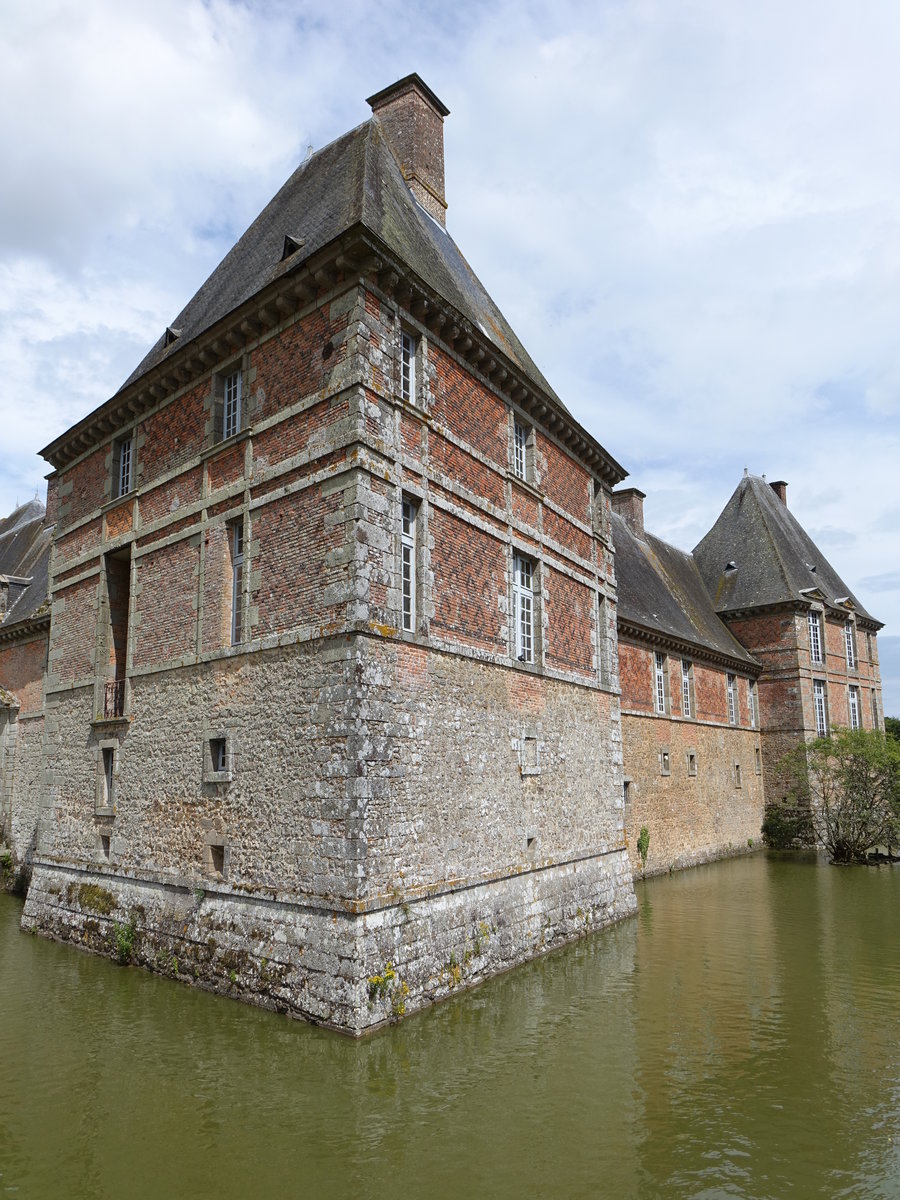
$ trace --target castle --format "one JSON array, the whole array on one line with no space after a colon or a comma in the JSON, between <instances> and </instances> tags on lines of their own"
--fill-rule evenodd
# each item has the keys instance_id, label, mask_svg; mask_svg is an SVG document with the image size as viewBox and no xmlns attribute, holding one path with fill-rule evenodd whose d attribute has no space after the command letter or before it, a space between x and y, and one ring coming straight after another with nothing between
<instances>
[{"instance_id":1,"label":"castle","mask_svg":"<svg viewBox=\"0 0 900 1200\"><path fill-rule=\"evenodd\" d=\"M293 174L113 397L47 446L48 504L22 507L0 527L0 833L31 874L22 925L167 974L356 1034L636 911L633 873L667 870L746 850L759 836L765 799L777 793L776 763L786 749L832 724L882 726L875 621L854 598L787 509L786 485L747 475L692 556L645 531L640 491L619 488L627 472L564 407L445 231L443 121L449 111L416 74L371 97L372 118L313 155Z\"/></svg>"}]
</instances>

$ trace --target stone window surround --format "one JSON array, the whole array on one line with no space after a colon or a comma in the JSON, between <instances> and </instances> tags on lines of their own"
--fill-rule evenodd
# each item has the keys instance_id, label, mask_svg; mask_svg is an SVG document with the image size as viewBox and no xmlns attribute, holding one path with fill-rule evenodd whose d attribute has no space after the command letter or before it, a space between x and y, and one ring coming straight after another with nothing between
<instances>
[{"instance_id":1,"label":"stone window surround","mask_svg":"<svg viewBox=\"0 0 900 1200\"><path fill-rule=\"evenodd\" d=\"M232 731L222 726L210 726L204 732L202 754L203 752L202 781L206 784L226 784L234 781L234 741ZM215 759L218 746L224 743L226 769L217 771Z\"/></svg>"},{"instance_id":2,"label":"stone window surround","mask_svg":"<svg viewBox=\"0 0 900 1200\"><path fill-rule=\"evenodd\" d=\"M99 738L97 744L97 762L95 804L95 816L114 817L116 813L117 791L117 784L120 768L120 742L114 738Z\"/></svg>"}]
</instances>

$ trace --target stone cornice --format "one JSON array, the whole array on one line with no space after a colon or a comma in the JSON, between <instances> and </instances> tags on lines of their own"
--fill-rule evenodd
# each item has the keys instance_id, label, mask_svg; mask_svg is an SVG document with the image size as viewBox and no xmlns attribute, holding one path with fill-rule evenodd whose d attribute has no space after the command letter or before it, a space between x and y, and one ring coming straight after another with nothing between
<instances>
[{"instance_id":1,"label":"stone cornice","mask_svg":"<svg viewBox=\"0 0 900 1200\"><path fill-rule=\"evenodd\" d=\"M758 677L762 671L762 665L754 659L750 661L715 650L701 644L688 641L622 618L617 618L617 628L620 636L677 654L696 662L700 661L716 666L730 669L737 673Z\"/></svg>"},{"instance_id":2,"label":"stone cornice","mask_svg":"<svg viewBox=\"0 0 900 1200\"><path fill-rule=\"evenodd\" d=\"M49 628L50 622L50 609L44 612L32 617L22 619L9 625L0 625L0 643L4 643L19 640Z\"/></svg>"}]
</instances>

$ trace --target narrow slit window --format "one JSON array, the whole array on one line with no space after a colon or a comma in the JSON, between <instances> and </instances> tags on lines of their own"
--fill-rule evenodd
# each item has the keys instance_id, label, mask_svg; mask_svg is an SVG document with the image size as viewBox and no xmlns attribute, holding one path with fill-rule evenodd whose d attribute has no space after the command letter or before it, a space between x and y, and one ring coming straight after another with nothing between
<instances>
[{"instance_id":1,"label":"narrow slit window","mask_svg":"<svg viewBox=\"0 0 900 1200\"><path fill-rule=\"evenodd\" d=\"M848 691L849 724L851 730L857 730L861 728L860 710L859 689L854 686L850 686Z\"/></svg>"},{"instance_id":2,"label":"narrow slit window","mask_svg":"<svg viewBox=\"0 0 900 1200\"><path fill-rule=\"evenodd\" d=\"M230 528L231 573L231 645L240 644L243 639L243 579L244 557L244 523L242 519L233 523Z\"/></svg>"},{"instance_id":3,"label":"narrow slit window","mask_svg":"<svg viewBox=\"0 0 900 1200\"><path fill-rule=\"evenodd\" d=\"M729 673L726 678L727 687L728 719L731 724L737 724L737 690L736 677Z\"/></svg>"},{"instance_id":4,"label":"narrow slit window","mask_svg":"<svg viewBox=\"0 0 900 1200\"><path fill-rule=\"evenodd\" d=\"M402 399L410 403L414 404L416 400L416 361L417 341L415 337L406 331L401 331L400 378L400 392Z\"/></svg>"},{"instance_id":5,"label":"narrow slit window","mask_svg":"<svg viewBox=\"0 0 900 1200\"><path fill-rule=\"evenodd\" d=\"M735 760L734 765L734 784L735 788L742 788L742 777L741 766L739 762Z\"/></svg>"},{"instance_id":6,"label":"narrow slit window","mask_svg":"<svg viewBox=\"0 0 900 1200\"><path fill-rule=\"evenodd\" d=\"M682 660L682 715L686 718L692 717L692 664L687 660Z\"/></svg>"},{"instance_id":7,"label":"narrow slit window","mask_svg":"<svg viewBox=\"0 0 900 1200\"><path fill-rule=\"evenodd\" d=\"M527 447L528 433L526 427L518 421L514 421L514 458L513 465L515 475L524 481L527 477Z\"/></svg>"},{"instance_id":8,"label":"narrow slit window","mask_svg":"<svg viewBox=\"0 0 900 1200\"><path fill-rule=\"evenodd\" d=\"M516 554L514 560L514 577L513 586L515 637L515 653L518 661L530 663L534 662L534 612L533 563L523 556Z\"/></svg>"},{"instance_id":9,"label":"narrow slit window","mask_svg":"<svg viewBox=\"0 0 900 1200\"><path fill-rule=\"evenodd\" d=\"M241 402L242 384L240 371L236 371L224 377L223 382L223 423L222 434L223 440L231 437L238 433L241 427Z\"/></svg>"},{"instance_id":10,"label":"narrow slit window","mask_svg":"<svg viewBox=\"0 0 900 1200\"><path fill-rule=\"evenodd\" d=\"M844 628L844 633L847 665L849 670L854 670L857 664L855 638L855 628L852 622L848 622Z\"/></svg>"},{"instance_id":11,"label":"narrow slit window","mask_svg":"<svg viewBox=\"0 0 900 1200\"><path fill-rule=\"evenodd\" d=\"M809 638L811 659L813 663L822 663L821 636L821 627L819 613L810 611L808 615L808 620Z\"/></svg>"},{"instance_id":12,"label":"narrow slit window","mask_svg":"<svg viewBox=\"0 0 900 1200\"><path fill-rule=\"evenodd\" d=\"M417 507L414 501L404 497L402 503L401 540L401 602L402 630L415 633L417 600L416 591L416 568L417 546L416 530Z\"/></svg>"},{"instance_id":13,"label":"narrow slit window","mask_svg":"<svg viewBox=\"0 0 900 1200\"><path fill-rule=\"evenodd\" d=\"M666 713L666 698L665 675L666 656L660 652L655 652L654 663L655 685L655 706L658 713Z\"/></svg>"},{"instance_id":14,"label":"narrow slit window","mask_svg":"<svg viewBox=\"0 0 900 1200\"><path fill-rule=\"evenodd\" d=\"M133 439L131 435L119 441L117 450L116 497L122 497L132 490L133 482Z\"/></svg>"},{"instance_id":15,"label":"narrow slit window","mask_svg":"<svg viewBox=\"0 0 900 1200\"><path fill-rule=\"evenodd\" d=\"M748 682L749 707L750 713L750 722L752 728L758 728L759 724L758 696L757 683L752 680Z\"/></svg>"},{"instance_id":16,"label":"narrow slit window","mask_svg":"<svg viewBox=\"0 0 900 1200\"><path fill-rule=\"evenodd\" d=\"M815 717L817 737L826 737L828 732L826 693L826 686L824 680L815 680L813 684Z\"/></svg>"}]
</instances>

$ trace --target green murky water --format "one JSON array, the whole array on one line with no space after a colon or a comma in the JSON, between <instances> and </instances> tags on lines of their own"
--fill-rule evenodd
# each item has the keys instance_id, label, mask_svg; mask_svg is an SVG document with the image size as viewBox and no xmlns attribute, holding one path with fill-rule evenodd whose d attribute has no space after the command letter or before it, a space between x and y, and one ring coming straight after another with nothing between
<instances>
[{"instance_id":1,"label":"green murky water","mask_svg":"<svg viewBox=\"0 0 900 1200\"><path fill-rule=\"evenodd\" d=\"M639 885L639 917L358 1043L19 933L20 902L0 896L0 1197L191 1197L440 1198L449 1197L900 1197L900 869L848 869L757 856Z\"/></svg>"}]
</instances>

